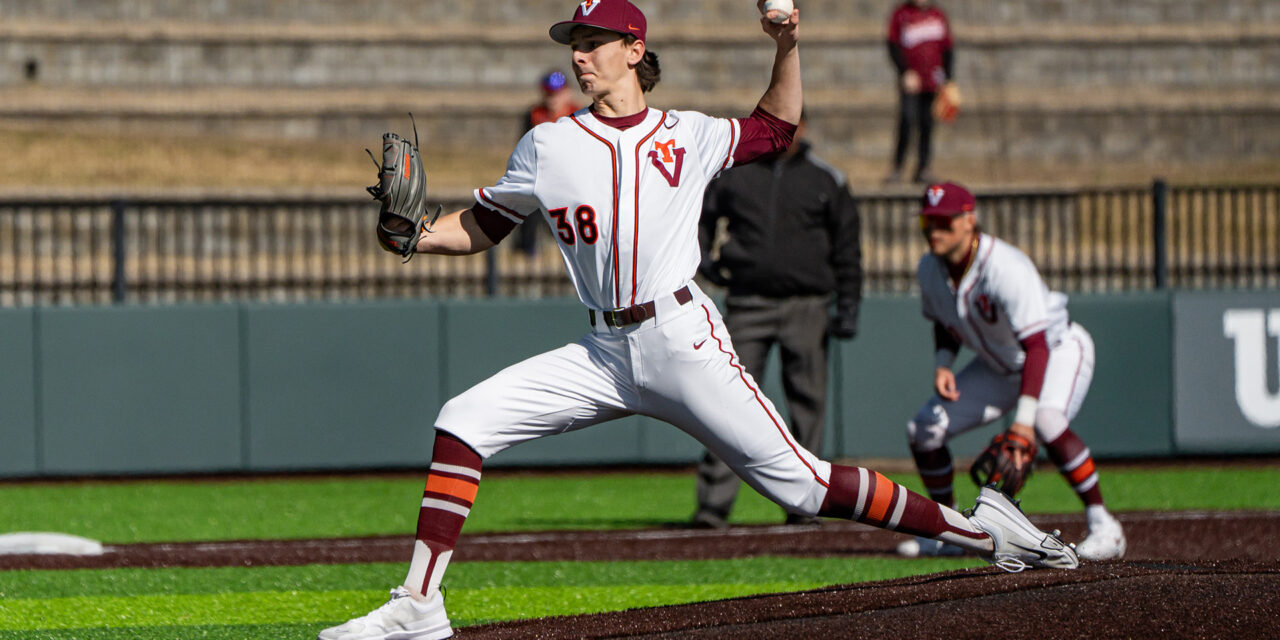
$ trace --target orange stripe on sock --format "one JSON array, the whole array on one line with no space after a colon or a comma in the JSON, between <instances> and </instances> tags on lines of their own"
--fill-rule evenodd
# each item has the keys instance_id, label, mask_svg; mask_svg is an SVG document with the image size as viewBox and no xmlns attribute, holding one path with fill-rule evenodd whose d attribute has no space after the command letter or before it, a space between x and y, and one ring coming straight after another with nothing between
<instances>
[{"instance_id":1,"label":"orange stripe on sock","mask_svg":"<svg viewBox=\"0 0 1280 640\"><path fill-rule=\"evenodd\" d=\"M869 507L866 512L863 519L868 521L883 522L893 497L894 489L894 483L878 472L873 472L875 477L875 489Z\"/></svg>"},{"instance_id":2,"label":"orange stripe on sock","mask_svg":"<svg viewBox=\"0 0 1280 640\"><path fill-rule=\"evenodd\" d=\"M1095 472L1095 466L1092 458L1088 458L1079 466L1075 469L1067 473L1067 476L1072 485L1080 484Z\"/></svg>"},{"instance_id":3,"label":"orange stripe on sock","mask_svg":"<svg viewBox=\"0 0 1280 640\"><path fill-rule=\"evenodd\" d=\"M425 488L426 492L443 494L464 500L473 504L478 490L478 484L474 482L429 474Z\"/></svg>"}]
</instances>

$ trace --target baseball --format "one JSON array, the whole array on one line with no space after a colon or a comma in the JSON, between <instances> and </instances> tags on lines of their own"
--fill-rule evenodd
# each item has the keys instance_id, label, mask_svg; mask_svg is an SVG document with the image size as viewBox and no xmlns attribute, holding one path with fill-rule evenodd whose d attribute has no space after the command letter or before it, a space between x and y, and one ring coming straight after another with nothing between
<instances>
[{"instance_id":1,"label":"baseball","mask_svg":"<svg viewBox=\"0 0 1280 640\"><path fill-rule=\"evenodd\" d=\"M794 7L792 0L765 0L763 7L766 17L770 11L777 11L776 15L772 18L770 18L772 22L781 23L788 20Z\"/></svg>"}]
</instances>

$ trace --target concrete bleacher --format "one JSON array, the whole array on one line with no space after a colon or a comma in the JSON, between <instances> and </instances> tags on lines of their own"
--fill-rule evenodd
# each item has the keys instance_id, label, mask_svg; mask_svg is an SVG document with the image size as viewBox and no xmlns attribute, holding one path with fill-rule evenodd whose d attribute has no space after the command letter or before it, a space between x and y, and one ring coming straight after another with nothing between
<instances>
[{"instance_id":1,"label":"concrete bleacher","mask_svg":"<svg viewBox=\"0 0 1280 640\"><path fill-rule=\"evenodd\" d=\"M134 21L167 20L232 23L268 21L319 24L385 23L503 24L542 23L567 18L575 3L570 0L529 0L501 3L461 2L450 0L227 0L196 2L187 0L8 0L0 6L0 20L45 19L117 20ZM939 3L956 22L978 24L996 23L1150 24L1224 22L1265 22L1280 19L1280 6L1271 0L1038 0L947 0ZM755 3L751 0L636 0L652 24L673 20L714 24L744 13L750 17ZM862 20L880 23L895 3L887 0L801 0L797 1L808 20Z\"/></svg>"},{"instance_id":2,"label":"concrete bleacher","mask_svg":"<svg viewBox=\"0 0 1280 640\"><path fill-rule=\"evenodd\" d=\"M219 0L7 0L0 10L0 122L71 125L125 133L155 131L204 135L372 139L413 111L424 139L447 145L509 145L518 133L519 113L535 96L533 82L547 68L567 69L567 53L545 37L548 24L569 17L573 2L541 0L512 3L459 3L430 0ZM938 154L955 162L1083 162L1097 159L1142 162L1267 159L1280 155L1280 6L1272 0L957 0L945 3L958 37L957 75L967 100L962 118L939 133ZM806 95L815 134L836 157L887 162L896 99L883 42L884 21L894 3L865 0L801 1ZM650 104L738 116L750 109L766 85L772 46L759 30L751 0L637 0L649 17L650 44L663 62L663 79Z\"/></svg>"}]
</instances>

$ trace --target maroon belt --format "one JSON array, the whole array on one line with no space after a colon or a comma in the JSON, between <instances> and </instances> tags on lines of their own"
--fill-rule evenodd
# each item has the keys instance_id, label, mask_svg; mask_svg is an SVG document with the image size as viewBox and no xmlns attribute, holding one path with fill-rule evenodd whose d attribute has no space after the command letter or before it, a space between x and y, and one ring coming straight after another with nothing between
<instances>
[{"instance_id":1,"label":"maroon belt","mask_svg":"<svg viewBox=\"0 0 1280 640\"><path fill-rule=\"evenodd\" d=\"M613 310L602 311L604 321L607 325L618 328L641 322L651 318L655 317L655 304L652 300L644 303L624 308ZM677 289L672 295L680 305L686 304L692 300L692 295L687 286ZM589 310L590 321L594 327L596 320L596 310Z\"/></svg>"}]
</instances>

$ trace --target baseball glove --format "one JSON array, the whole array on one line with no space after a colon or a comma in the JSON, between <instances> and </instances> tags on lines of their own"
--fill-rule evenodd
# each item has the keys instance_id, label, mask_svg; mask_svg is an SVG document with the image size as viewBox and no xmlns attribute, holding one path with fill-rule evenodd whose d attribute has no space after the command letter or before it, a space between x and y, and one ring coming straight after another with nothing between
<instances>
[{"instance_id":1,"label":"baseball glove","mask_svg":"<svg viewBox=\"0 0 1280 640\"><path fill-rule=\"evenodd\" d=\"M970 477L979 486L993 484L1006 494L1012 497L1018 493L1032 473L1037 447L1034 439L1028 439L1010 430L996 436L982 453L978 455L970 469ZM1023 463L1018 466L1014 452L1023 452Z\"/></svg>"},{"instance_id":2,"label":"baseball glove","mask_svg":"<svg viewBox=\"0 0 1280 640\"><path fill-rule=\"evenodd\" d=\"M939 91L932 106L935 119L945 123L952 123L958 115L962 102L960 91L954 82L947 82Z\"/></svg>"},{"instance_id":3,"label":"baseball glove","mask_svg":"<svg viewBox=\"0 0 1280 640\"><path fill-rule=\"evenodd\" d=\"M418 238L423 231L428 232L443 208L439 205L433 215L424 223L426 212L426 180L420 155L416 145L394 133L388 132L383 135L383 160L378 166L379 183L366 189L375 199L382 202L377 225L377 236L380 246L385 250L403 256L406 262L412 257Z\"/></svg>"}]
</instances>

